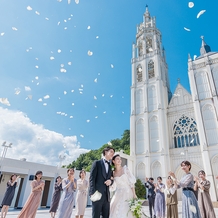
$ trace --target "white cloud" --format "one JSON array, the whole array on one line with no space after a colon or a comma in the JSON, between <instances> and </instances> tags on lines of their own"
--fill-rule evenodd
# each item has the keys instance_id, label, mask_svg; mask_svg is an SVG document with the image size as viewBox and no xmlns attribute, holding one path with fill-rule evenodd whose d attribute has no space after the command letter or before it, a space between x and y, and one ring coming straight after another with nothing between
<instances>
[{"instance_id":1,"label":"white cloud","mask_svg":"<svg viewBox=\"0 0 218 218\"><path fill-rule=\"evenodd\" d=\"M23 112L10 110L0 107L0 118L1 122L0 129L0 142L6 141L9 143L13 143L12 148L7 151L7 157L17 159L25 158L29 161L39 163L56 165L60 162L58 156L63 153L66 155L66 159L63 162L63 164L68 164L77 158L81 154L89 151L86 149L80 148L76 136L63 136L62 134L46 129L40 124L33 124L29 118ZM67 145L66 149L63 148L63 144Z\"/></svg>"}]
</instances>

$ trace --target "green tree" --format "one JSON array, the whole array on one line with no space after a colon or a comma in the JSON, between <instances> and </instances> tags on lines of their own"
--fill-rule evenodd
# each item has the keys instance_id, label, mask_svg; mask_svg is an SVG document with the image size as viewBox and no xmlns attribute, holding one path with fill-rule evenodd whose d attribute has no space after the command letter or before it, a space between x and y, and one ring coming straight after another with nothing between
<instances>
[{"instance_id":1,"label":"green tree","mask_svg":"<svg viewBox=\"0 0 218 218\"><path fill-rule=\"evenodd\" d=\"M140 179L137 179L135 184L135 188L136 194L139 199L143 198L144 199L146 195L146 190L145 186Z\"/></svg>"},{"instance_id":2,"label":"green tree","mask_svg":"<svg viewBox=\"0 0 218 218\"><path fill-rule=\"evenodd\" d=\"M102 152L104 148L108 146L108 144L103 144L99 149L95 150L91 150L88 152L84 154L81 154L77 159L67 166L67 168L75 168L78 170L85 169L86 171L90 171L92 164L95 160L99 160L101 157ZM123 150L124 153L129 154L130 154L130 132L129 130L125 130L123 134L121 139L115 139L111 140L112 147L117 151Z\"/></svg>"}]
</instances>

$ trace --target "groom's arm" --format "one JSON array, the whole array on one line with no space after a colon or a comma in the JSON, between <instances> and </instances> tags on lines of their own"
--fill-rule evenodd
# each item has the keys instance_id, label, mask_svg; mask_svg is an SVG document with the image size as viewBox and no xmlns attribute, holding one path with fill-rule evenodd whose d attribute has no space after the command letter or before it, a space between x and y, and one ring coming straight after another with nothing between
<instances>
[{"instance_id":1,"label":"groom's arm","mask_svg":"<svg viewBox=\"0 0 218 218\"><path fill-rule=\"evenodd\" d=\"M89 194L90 196L94 194L96 190L95 186L97 174L97 161L95 161L92 166L90 173L90 176L89 181L90 187Z\"/></svg>"}]
</instances>

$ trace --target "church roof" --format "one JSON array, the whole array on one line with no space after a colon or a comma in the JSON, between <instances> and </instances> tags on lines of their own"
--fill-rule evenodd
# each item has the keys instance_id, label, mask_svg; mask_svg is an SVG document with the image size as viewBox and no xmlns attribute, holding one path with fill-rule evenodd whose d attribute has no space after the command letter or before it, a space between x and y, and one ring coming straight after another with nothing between
<instances>
[{"instance_id":1,"label":"church roof","mask_svg":"<svg viewBox=\"0 0 218 218\"><path fill-rule=\"evenodd\" d=\"M188 90L183 87L180 83L179 81L177 85L177 86L171 99L169 103L169 107L173 107L181 105L187 104L192 102L192 97L190 93L189 94Z\"/></svg>"}]
</instances>

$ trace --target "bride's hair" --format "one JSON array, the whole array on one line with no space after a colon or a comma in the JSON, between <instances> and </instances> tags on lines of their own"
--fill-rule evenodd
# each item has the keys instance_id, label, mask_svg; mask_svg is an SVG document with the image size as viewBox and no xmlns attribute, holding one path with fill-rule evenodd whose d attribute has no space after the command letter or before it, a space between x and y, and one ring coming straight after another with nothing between
<instances>
[{"instance_id":1,"label":"bride's hair","mask_svg":"<svg viewBox=\"0 0 218 218\"><path fill-rule=\"evenodd\" d=\"M113 156L112 160L112 164L114 167L114 163L113 162L116 158L117 157L121 157L119 156L121 155L117 154Z\"/></svg>"}]
</instances>

